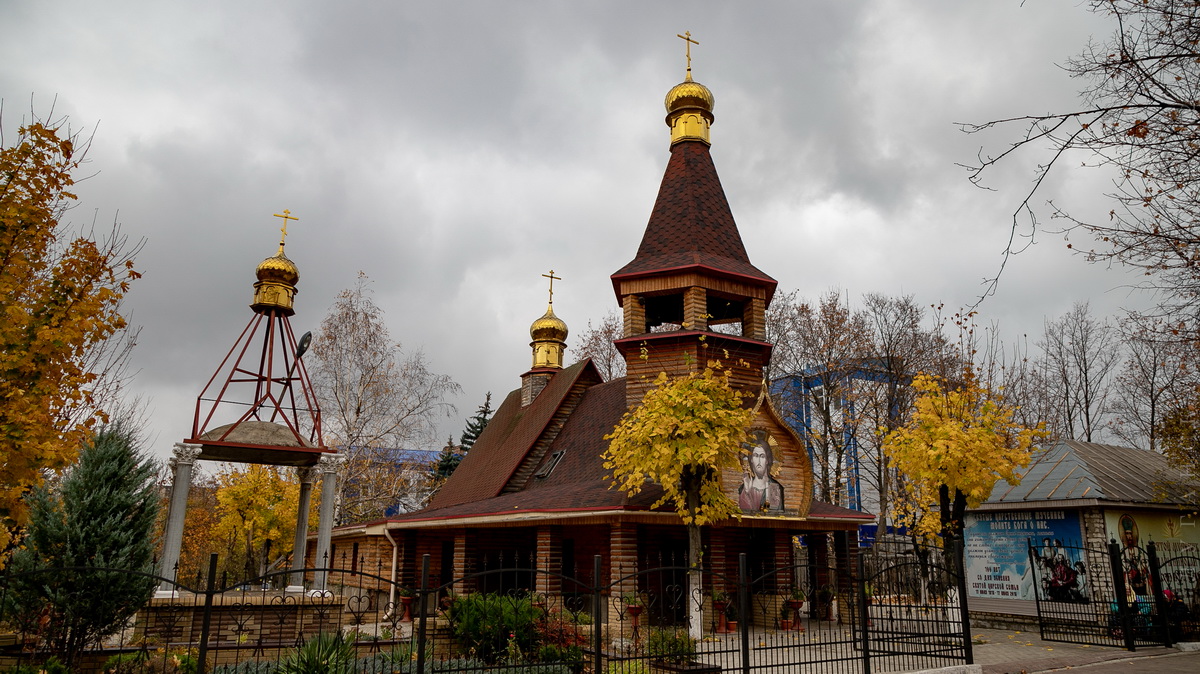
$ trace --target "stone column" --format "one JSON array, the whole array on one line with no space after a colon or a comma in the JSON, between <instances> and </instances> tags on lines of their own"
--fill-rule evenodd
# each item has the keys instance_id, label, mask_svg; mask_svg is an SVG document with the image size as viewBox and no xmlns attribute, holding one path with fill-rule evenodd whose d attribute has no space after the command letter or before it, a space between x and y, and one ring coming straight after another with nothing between
<instances>
[{"instance_id":1,"label":"stone column","mask_svg":"<svg viewBox=\"0 0 1200 674\"><path fill-rule=\"evenodd\" d=\"M201 453L201 446L196 444L176 443L169 464L174 472L163 547L159 568L159 575L165 578L175 579L180 553L193 465ZM173 584L163 581L155 595L159 597L175 597L176 588Z\"/></svg>"},{"instance_id":2,"label":"stone column","mask_svg":"<svg viewBox=\"0 0 1200 674\"><path fill-rule=\"evenodd\" d=\"M320 457L317 468L322 473L322 490L319 517L315 566L319 568L331 567L333 560L329 558L337 482L337 475L340 464L344 461L344 456L333 454L327 454ZM315 573L314 590L322 592L326 590L328 572L322 570Z\"/></svg>"},{"instance_id":3,"label":"stone column","mask_svg":"<svg viewBox=\"0 0 1200 674\"><path fill-rule=\"evenodd\" d=\"M305 568L308 521L313 483L317 471L312 467L296 467L296 473L300 483L300 488L296 527L293 550L292 572L289 584L285 591L291 593L298 593L303 592L304 575L302 569Z\"/></svg>"}]
</instances>

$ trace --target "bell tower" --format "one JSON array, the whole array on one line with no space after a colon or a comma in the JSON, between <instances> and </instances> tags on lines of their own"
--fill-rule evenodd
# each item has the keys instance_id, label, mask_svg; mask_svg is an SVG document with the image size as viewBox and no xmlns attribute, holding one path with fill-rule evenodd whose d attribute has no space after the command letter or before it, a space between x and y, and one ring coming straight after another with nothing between
<instances>
[{"instance_id":1,"label":"bell tower","mask_svg":"<svg viewBox=\"0 0 1200 674\"><path fill-rule=\"evenodd\" d=\"M665 97L666 123L671 132L670 157L651 216L634 259L610 276L623 313L623 334L615 344L627 362L627 405L637 406L659 371L679 376L703 368L713 359L733 371L732 384L757 393L772 346L766 340L765 313L778 282L750 263L710 154L709 128L713 122L714 95L707 87L691 79L690 45L697 44L689 34L679 36L688 42L688 66L684 81L671 88Z\"/></svg>"}]
</instances>

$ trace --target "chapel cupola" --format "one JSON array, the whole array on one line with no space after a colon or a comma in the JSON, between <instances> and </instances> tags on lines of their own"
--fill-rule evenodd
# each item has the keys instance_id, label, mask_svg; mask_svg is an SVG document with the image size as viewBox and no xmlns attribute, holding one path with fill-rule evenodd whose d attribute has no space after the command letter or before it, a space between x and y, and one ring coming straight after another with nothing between
<instances>
[{"instance_id":1,"label":"chapel cupola","mask_svg":"<svg viewBox=\"0 0 1200 674\"><path fill-rule=\"evenodd\" d=\"M659 371L679 376L704 367L714 358L735 372L734 383L756 393L762 381L762 371L772 349L766 340L765 313L778 282L751 264L710 154L709 130L713 117L714 96L708 88L692 79L690 46L697 43L689 33L677 36L686 41L688 66L685 80L671 88L666 96L667 122L671 135L670 158L643 238L634 259L610 276L623 313L623 335L615 344L625 357L628 373L627 404L636 407Z\"/></svg>"},{"instance_id":2,"label":"chapel cupola","mask_svg":"<svg viewBox=\"0 0 1200 674\"><path fill-rule=\"evenodd\" d=\"M265 259L257 266L254 299L251 306L256 312L277 311L288 316L294 315L294 300L300 275L297 266L284 254L287 222L293 219L287 209L280 217L284 218L284 224L277 254Z\"/></svg>"},{"instance_id":3,"label":"chapel cupola","mask_svg":"<svg viewBox=\"0 0 1200 674\"><path fill-rule=\"evenodd\" d=\"M686 140L697 140L706 144L710 143L709 128L713 121L714 96L708 88L692 79L690 50L690 45L699 43L691 39L690 31L681 36L687 43L687 67L685 80L670 89L665 98L665 106L667 111L666 124L671 130L671 145Z\"/></svg>"},{"instance_id":4,"label":"chapel cupola","mask_svg":"<svg viewBox=\"0 0 1200 674\"><path fill-rule=\"evenodd\" d=\"M555 374L562 369L568 331L567 325L553 311L553 281L562 279L552 270L542 276L549 279L549 300L546 312L532 323L530 329L532 356L532 366L530 371L522 375L522 406L529 405Z\"/></svg>"}]
</instances>

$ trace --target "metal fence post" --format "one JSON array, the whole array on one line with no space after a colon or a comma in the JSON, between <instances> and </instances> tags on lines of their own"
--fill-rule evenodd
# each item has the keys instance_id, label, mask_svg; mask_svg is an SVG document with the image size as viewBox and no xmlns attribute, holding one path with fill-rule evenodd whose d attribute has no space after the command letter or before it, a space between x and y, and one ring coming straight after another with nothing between
<instances>
[{"instance_id":1,"label":"metal fence post","mask_svg":"<svg viewBox=\"0 0 1200 674\"><path fill-rule=\"evenodd\" d=\"M1109 559L1115 594L1115 602L1117 606L1118 618L1121 626L1125 648L1130 651L1136 651L1133 630L1133 620L1130 614L1130 609L1126 595L1126 587L1119 547L1115 539L1110 539L1108 546Z\"/></svg>"},{"instance_id":2,"label":"metal fence post","mask_svg":"<svg viewBox=\"0 0 1200 674\"><path fill-rule=\"evenodd\" d=\"M965 664L973 664L973 649L967 591L965 556L965 539L960 531L951 537L950 541L954 560L952 570L958 579L956 585L960 610L961 630L965 660Z\"/></svg>"},{"instance_id":3,"label":"metal fence post","mask_svg":"<svg viewBox=\"0 0 1200 674\"><path fill-rule=\"evenodd\" d=\"M417 643L417 672L425 672L427 615L428 591L428 582L430 562L430 556L427 552L422 558L419 589L417 593L419 615Z\"/></svg>"},{"instance_id":4,"label":"metal fence post","mask_svg":"<svg viewBox=\"0 0 1200 674\"><path fill-rule=\"evenodd\" d=\"M857 601L860 613L861 644L863 663L863 674L871 674L870 662L869 607L866 584L865 564L864 560L866 552L860 550L857 556L855 585L857 589Z\"/></svg>"},{"instance_id":5,"label":"metal fence post","mask_svg":"<svg viewBox=\"0 0 1200 674\"><path fill-rule=\"evenodd\" d=\"M1042 617L1042 593L1038 576L1038 561L1035 556L1033 539L1027 537L1027 546L1028 560L1030 573L1033 581L1033 590L1035 601L1035 606L1038 618L1039 636L1044 639L1046 638L1046 632L1045 628L1046 622Z\"/></svg>"},{"instance_id":6,"label":"metal fence post","mask_svg":"<svg viewBox=\"0 0 1200 674\"><path fill-rule=\"evenodd\" d=\"M739 553L738 562L738 604L739 634L741 661L741 669L744 674L750 674L749 642L750 592L750 585L748 575L748 560L747 553Z\"/></svg>"},{"instance_id":7,"label":"metal fence post","mask_svg":"<svg viewBox=\"0 0 1200 674\"><path fill-rule=\"evenodd\" d=\"M1173 645L1171 623L1172 617L1168 609L1161 581L1160 563L1158 557L1156 544L1151 540L1147 546L1147 550L1151 579L1151 588L1153 597L1155 617L1154 624L1158 626L1162 634L1162 640L1165 646L1169 647Z\"/></svg>"},{"instance_id":8,"label":"metal fence post","mask_svg":"<svg viewBox=\"0 0 1200 674\"><path fill-rule=\"evenodd\" d=\"M603 616L601 604L603 600L601 579L602 567L602 556L598 554L594 556L593 572L592 619L593 628L592 645L594 653L593 662L593 672L602 672L602 662L603 626L602 622Z\"/></svg>"},{"instance_id":9,"label":"metal fence post","mask_svg":"<svg viewBox=\"0 0 1200 674\"><path fill-rule=\"evenodd\" d=\"M197 668L199 674L206 672L206 662L211 625L212 610L218 555L213 552L210 556L203 614Z\"/></svg>"}]
</instances>

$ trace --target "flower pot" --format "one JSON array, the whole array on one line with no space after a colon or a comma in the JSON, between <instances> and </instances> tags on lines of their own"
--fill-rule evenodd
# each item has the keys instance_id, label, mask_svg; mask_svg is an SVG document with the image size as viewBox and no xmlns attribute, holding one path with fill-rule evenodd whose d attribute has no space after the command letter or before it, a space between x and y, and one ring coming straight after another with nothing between
<instances>
[{"instance_id":1,"label":"flower pot","mask_svg":"<svg viewBox=\"0 0 1200 674\"><path fill-rule=\"evenodd\" d=\"M714 600L712 604L713 608L717 615L716 633L723 633L728 632L726 611L730 602L726 601L718 601Z\"/></svg>"},{"instance_id":2,"label":"flower pot","mask_svg":"<svg viewBox=\"0 0 1200 674\"><path fill-rule=\"evenodd\" d=\"M413 601L413 597L409 596L400 596L400 601L402 613L400 620L402 622L411 622L412 618L411 613L411 605Z\"/></svg>"},{"instance_id":3,"label":"flower pot","mask_svg":"<svg viewBox=\"0 0 1200 674\"><path fill-rule=\"evenodd\" d=\"M780 618L780 630L785 631L790 631L792 628L793 621L788 618Z\"/></svg>"}]
</instances>

